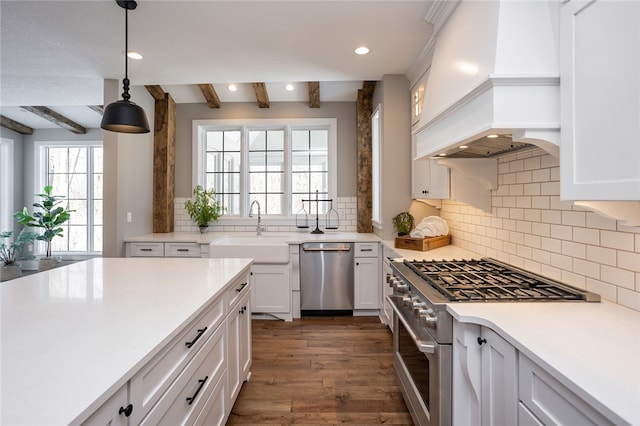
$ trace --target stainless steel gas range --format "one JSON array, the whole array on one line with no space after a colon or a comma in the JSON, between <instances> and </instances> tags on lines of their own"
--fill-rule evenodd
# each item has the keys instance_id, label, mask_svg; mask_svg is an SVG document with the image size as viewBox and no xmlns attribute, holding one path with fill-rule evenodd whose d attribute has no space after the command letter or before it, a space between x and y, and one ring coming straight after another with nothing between
<instances>
[{"instance_id":1,"label":"stainless steel gas range","mask_svg":"<svg viewBox=\"0 0 640 426\"><path fill-rule=\"evenodd\" d=\"M399 380L402 393L415 423L422 426L450 425L452 421L452 358L453 318L446 310L447 303L534 302L600 302L600 296L523 270L489 258L477 260L428 261L413 261L391 262L391 273L387 277L387 281L394 291L387 299L393 309L394 368Z\"/></svg>"}]
</instances>

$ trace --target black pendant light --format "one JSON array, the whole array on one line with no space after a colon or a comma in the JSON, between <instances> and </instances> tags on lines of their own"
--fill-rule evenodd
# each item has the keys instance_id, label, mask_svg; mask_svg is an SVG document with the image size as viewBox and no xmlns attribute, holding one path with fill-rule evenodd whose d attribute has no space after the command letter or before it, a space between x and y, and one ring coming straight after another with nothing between
<instances>
[{"instance_id":1,"label":"black pendant light","mask_svg":"<svg viewBox=\"0 0 640 426\"><path fill-rule=\"evenodd\" d=\"M105 109L101 123L101 129L122 133L148 133L150 130L147 118L143 108L130 101L128 71L128 10L133 10L138 6L135 0L115 0L119 7L125 8L125 76L123 80L123 87L122 100L111 103Z\"/></svg>"}]
</instances>

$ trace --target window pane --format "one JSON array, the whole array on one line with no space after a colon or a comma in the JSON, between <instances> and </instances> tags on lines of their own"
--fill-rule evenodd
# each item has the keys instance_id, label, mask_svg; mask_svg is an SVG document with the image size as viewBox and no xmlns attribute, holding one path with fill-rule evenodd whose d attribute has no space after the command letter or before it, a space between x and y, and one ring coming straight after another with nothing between
<instances>
[{"instance_id":1,"label":"window pane","mask_svg":"<svg viewBox=\"0 0 640 426\"><path fill-rule=\"evenodd\" d=\"M262 151L266 150L266 131L249 131L249 150L252 151L262 150Z\"/></svg>"},{"instance_id":2,"label":"window pane","mask_svg":"<svg viewBox=\"0 0 640 426\"><path fill-rule=\"evenodd\" d=\"M87 233L87 226L69 226L69 251L87 251L87 240L88 242Z\"/></svg>"},{"instance_id":3,"label":"window pane","mask_svg":"<svg viewBox=\"0 0 640 426\"><path fill-rule=\"evenodd\" d=\"M70 218L68 222L71 225L75 225L80 224L84 225L88 223L87 204L87 200L69 200L68 205L70 210L74 210L70 214ZM65 205L66 203L60 204Z\"/></svg>"},{"instance_id":4,"label":"window pane","mask_svg":"<svg viewBox=\"0 0 640 426\"><path fill-rule=\"evenodd\" d=\"M49 173L68 173L68 152L67 148L48 148L48 169Z\"/></svg>"},{"instance_id":5,"label":"window pane","mask_svg":"<svg viewBox=\"0 0 640 426\"><path fill-rule=\"evenodd\" d=\"M249 172L262 172L266 171L266 152L249 152Z\"/></svg>"},{"instance_id":6,"label":"window pane","mask_svg":"<svg viewBox=\"0 0 640 426\"><path fill-rule=\"evenodd\" d=\"M309 173L292 173L292 192L297 193L309 193Z\"/></svg>"},{"instance_id":7,"label":"window pane","mask_svg":"<svg viewBox=\"0 0 640 426\"><path fill-rule=\"evenodd\" d=\"M240 172L240 152L225 152L224 157L223 170L226 172Z\"/></svg>"},{"instance_id":8,"label":"window pane","mask_svg":"<svg viewBox=\"0 0 640 426\"><path fill-rule=\"evenodd\" d=\"M328 148L328 131L324 130L311 130L310 133L310 150L321 150L326 151Z\"/></svg>"},{"instance_id":9,"label":"window pane","mask_svg":"<svg viewBox=\"0 0 640 426\"><path fill-rule=\"evenodd\" d=\"M310 170L315 171L328 171L328 165L327 161L328 161L326 152L318 151L320 152L312 152L310 158Z\"/></svg>"},{"instance_id":10,"label":"window pane","mask_svg":"<svg viewBox=\"0 0 640 426\"><path fill-rule=\"evenodd\" d=\"M87 173L87 160L86 155L87 147L82 147L80 148L69 148L69 173Z\"/></svg>"},{"instance_id":11,"label":"window pane","mask_svg":"<svg viewBox=\"0 0 640 426\"><path fill-rule=\"evenodd\" d=\"M103 175L101 174L93 174L93 195L94 199L102 199L103 197Z\"/></svg>"},{"instance_id":12,"label":"window pane","mask_svg":"<svg viewBox=\"0 0 640 426\"><path fill-rule=\"evenodd\" d=\"M70 174L69 177L69 199L87 199L87 174Z\"/></svg>"},{"instance_id":13,"label":"window pane","mask_svg":"<svg viewBox=\"0 0 640 426\"><path fill-rule=\"evenodd\" d=\"M49 183L52 187L52 194L58 196L68 198L68 176L70 175L64 174L56 174L52 175L49 175Z\"/></svg>"},{"instance_id":14,"label":"window pane","mask_svg":"<svg viewBox=\"0 0 640 426\"><path fill-rule=\"evenodd\" d=\"M267 160L267 167L268 171L272 172L276 171L283 172L284 170L284 152L280 151L281 152L268 152L266 162Z\"/></svg>"},{"instance_id":15,"label":"window pane","mask_svg":"<svg viewBox=\"0 0 640 426\"><path fill-rule=\"evenodd\" d=\"M309 150L309 131L303 130L292 130L292 151L300 151Z\"/></svg>"},{"instance_id":16,"label":"window pane","mask_svg":"<svg viewBox=\"0 0 640 426\"><path fill-rule=\"evenodd\" d=\"M284 194L269 194L266 196L267 200L265 214L270 214L279 215L283 214Z\"/></svg>"},{"instance_id":17,"label":"window pane","mask_svg":"<svg viewBox=\"0 0 640 426\"><path fill-rule=\"evenodd\" d=\"M207 138L206 151L223 151L223 132L219 131L208 131L207 134Z\"/></svg>"},{"instance_id":18,"label":"window pane","mask_svg":"<svg viewBox=\"0 0 640 426\"><path fill-rule=\"evenodd\" d=\"M103 224L102 219L103 221L103 201L101 200L94 200L93 203L93 214L94 218L93 223L96 225L101 225Z\"/></svg>"},{"instance_id":19,"label":"window pane","mask_svg":"<svg viewBox=\"0 0 640 426\"><path fill-rule=\"evenodd\" d=\"M224 151L241 151L241 132L236 130L237 131L224 131Z\"/></svg>"},{"instance_id":20,"label":"window pane","mask_svg":"<svg viewBox=\"0 0 640 426\"><path fill-rule=\"evenodd\" d=\"M94 147L92 151L93 151L93 171L96 173L102 173L103 171L103 148L101 147Z\"/></svg>"},{"instance_id":21,"label":"window pane","mask_svg":"<svg viewBox=\"0 0 640 426\"><path fill-rule=\"evenodd\" d=\"M263 173L250 173L249 178L249 190L251 194L266 192L266 175Z\"/></svg>"},{"instance_id":22,"label":"window pane","mask_svg":"<svg viewBox=\"0 0 640 426\"><path fill-rule=\"evenodd\" d=\"M268 132L267 147L268 150L273 151L277 150L282 151L284 150L284 131L280 130L273 130Z\"/></svg>"},{"instance_id":23,"label":"window pane","mask_svg":"<svg viewBox=\"0 0 640 426\"><path fill-rule=\"evenodd\" d=\"M102 226L94 226L93 229L93 251L96 252L102 252L102 242L103 230Z\"/></svg>"},{"instance_id":24,"label":"window pane","mask_svg":"<svg viewBox=\"0 0 640 426\"><path fill-rule=\"evenodd\" d=\"M63 236L57 236L51 240L51 248L52 252L56 252L67 251L69 250L68 245L68 240L69 232L68 227L64 226ZM43 243L43 253L46 247Z\"/></svg>"},{"instance_id":25,"label":"window pane","mask_svg":"<svg viewBox=\"0 0 640 426\"><path fill-rule=\"evenodd\" d=\"M270 173L267 175L266 186L266 191L269 193L282 193L284 190L284 182L282 173Z\"/></svg>"}]
</instances>

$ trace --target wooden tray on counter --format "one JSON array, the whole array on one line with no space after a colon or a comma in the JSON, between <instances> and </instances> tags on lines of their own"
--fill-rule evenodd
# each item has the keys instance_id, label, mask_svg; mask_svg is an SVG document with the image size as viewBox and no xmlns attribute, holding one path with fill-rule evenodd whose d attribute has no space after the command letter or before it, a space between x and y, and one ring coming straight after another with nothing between
<instances>
[{"instance_id":1,"label":"wooden tray on counter","mask_svg":"<svg viewBox=\"0 0 640 426\"><path fill-rule=\"evenodd\" d=\"M435 237L426 237L421 239L404 236L395 238L395 248L420 251L426 251L448 245L451 243L451 236L449 233L448 235Z\"/></svg>"}]
</instances>

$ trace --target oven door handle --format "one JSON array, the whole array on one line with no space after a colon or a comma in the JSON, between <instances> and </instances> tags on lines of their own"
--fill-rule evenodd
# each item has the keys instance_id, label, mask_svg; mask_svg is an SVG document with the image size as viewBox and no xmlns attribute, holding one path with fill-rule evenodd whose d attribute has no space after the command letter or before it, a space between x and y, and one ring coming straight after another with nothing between
<instances>
[{"instance_id":1,"label":"oven door handle","mask_svg":"<svg viewBox=\"0 0 640 426\"><path fill-rule=\"evenodd\" d=\"M403 316L401 312L396 303L391 296L387 296L386 299L390 304L399 319L403 324L419 351L423 353L434 354L436 347L437 343L432 341L428 341L420 340L416 335L412 329Z\"/></svg>"}]
</instances>

